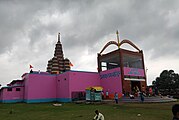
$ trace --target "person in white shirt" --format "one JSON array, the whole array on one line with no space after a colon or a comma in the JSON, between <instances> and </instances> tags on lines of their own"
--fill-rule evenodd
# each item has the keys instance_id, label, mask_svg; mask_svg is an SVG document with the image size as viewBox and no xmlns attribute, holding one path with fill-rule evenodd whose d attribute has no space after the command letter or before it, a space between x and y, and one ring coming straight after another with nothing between
<instances>
[{"instance_id":1,"label":"person in white shirt","mask_svg":"<svg viewBox=\"0 0 179 120\"><path fill-rule=\"evenodd\" d=\"M95 114L96 114L94 118L92 119L95 120L104 120L104 118L103 114L99 113L98 109L97 111L96 109Z\"/></svg>"}]
</instances>

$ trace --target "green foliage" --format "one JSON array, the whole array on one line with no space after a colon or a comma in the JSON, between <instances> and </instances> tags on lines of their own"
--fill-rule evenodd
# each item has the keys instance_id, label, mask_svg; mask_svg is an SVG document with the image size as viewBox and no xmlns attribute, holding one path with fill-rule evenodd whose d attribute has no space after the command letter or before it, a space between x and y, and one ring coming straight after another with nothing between
<instances>
[{"instance_id":1,"label":"green foliage","mask_svg":"<svg viewBox=\"0 0 179 120\"><path fill-rule=\"evenodd\" d=\"M162 72L159 77L157 77L155 81L154 80L152 84L160 90L161 89L165 89L172 90L170 89L174 90L179 89L179 75L172 70L166 70L162 71Z\"/></svg>"},{"instance_id":2,"label":"green foliage","mask_svg":"<svg viewBox=\"0 0 179 120\"><path fill-rule=\"evenodd\" d=\"M97 108L102 114L104 114L106 120L158 120L167 120L172 119L172 115L171 110L172 105L177 103L120 103L119 105L113 104L96 104L98 105L92 104L86 104L62 103L62 106L57 107L52 105L53 103L32 104L19 103L17 104L0 104L0 111L1 120L91 120L95 116L94 112ZM142 116L138 116L139 113Z\"/></svg>"}]
</instances>

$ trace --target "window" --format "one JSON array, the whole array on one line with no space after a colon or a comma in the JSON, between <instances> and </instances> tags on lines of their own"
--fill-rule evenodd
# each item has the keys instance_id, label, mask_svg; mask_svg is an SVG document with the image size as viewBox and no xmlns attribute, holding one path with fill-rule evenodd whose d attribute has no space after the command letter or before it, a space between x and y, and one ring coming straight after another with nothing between
<instances>
[{"instance_id":1,"label":"window","mask_svg":"<svg viewBox=\"0 0 179 120\"><path fill-rule=\"evenodd\" d=\"M20 91L20 88L16 88L16 91Z\"/></svg>"},{"instance_id":2,"label":"window","mask_svg":"<svg viewBox=\"0 0 179 120\"><path fill-rule=\"evenodd\" d=\"M12 88L7 88L7 91L12 91Z\"/></svg>"},{"instance_id":3,"label":"window","mask_svg":"<svg viewBox=\"0 0 179 120\"><path fill-rule=\"evenodd\" d=\"M107 69L107 63L105 62L101 62L102 71L108 70Z\"/></svg>"},{"instance_id":4,"label":"window","mask_svg":"<svg viewBox=\"0 0 179 120\"><path fill-rule=\"evenodd\" d=\"M136 68L143 69L143 64L142 57L141 56L137 56L128 54L124 54L123 59L123 66L125 67Z\"/></svg>"}]
</instances>

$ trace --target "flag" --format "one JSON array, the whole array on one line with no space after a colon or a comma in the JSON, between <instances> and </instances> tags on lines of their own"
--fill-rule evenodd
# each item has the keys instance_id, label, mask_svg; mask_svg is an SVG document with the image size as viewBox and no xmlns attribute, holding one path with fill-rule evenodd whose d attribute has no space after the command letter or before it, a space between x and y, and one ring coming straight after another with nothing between
<instances>
[{"instance_id":1,"label":"flag","mask_svg":"<svg viewBox=\"0 0 179 120\"><path fill-rule=\"evenodd\" d=\"M30 69L33 68L32 64L31 66L30 64Z\"/></svg>"},{"instance_id":2,"label":"flag","mask_svg":"<svg viewBox=\"0 0 179 120\"><path fill-rule=\"evenodd\" d=\"M70 66L73 67L73 65L70 61Z\"/></svg>"}]
</instances>

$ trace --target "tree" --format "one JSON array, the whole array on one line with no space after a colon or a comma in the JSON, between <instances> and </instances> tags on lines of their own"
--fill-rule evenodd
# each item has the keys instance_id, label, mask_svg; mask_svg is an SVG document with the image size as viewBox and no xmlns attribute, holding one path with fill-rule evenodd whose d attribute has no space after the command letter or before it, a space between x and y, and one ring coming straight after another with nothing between
<instances>
[{"instance_id":1,"label":"tree","mask_svg":"<svg viewBox=\"0 0 179 120\"><path fill-rule=\"evenodd\" d=\"M178 92L175 90L179 89L179 76L178 74L173 71L175 70L163 70L160 75L160 76L156 78L156 80L152 82L153 86L158 88L159 92L161 90L168 90L169 92L173 91Z\"/></svg>"}]
</instances>

